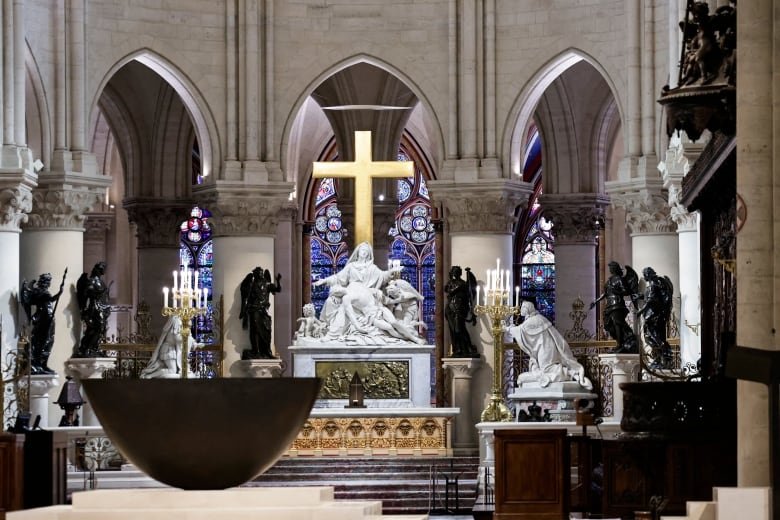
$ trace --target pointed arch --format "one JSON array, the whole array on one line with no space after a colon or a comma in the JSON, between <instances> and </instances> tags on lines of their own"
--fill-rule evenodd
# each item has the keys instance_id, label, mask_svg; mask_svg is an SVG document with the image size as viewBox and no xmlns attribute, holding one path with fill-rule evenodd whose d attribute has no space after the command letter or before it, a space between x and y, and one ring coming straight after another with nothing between
<instances>
[{"instance_id":1,"label":"pointed arch","mask_svg":"<svg viewBox=\"0 0 780 520\"><path fill-rule=\"evenodd\" d=\"M504 170L519 175L522 166L520 162L524 137L523 133L528 124L539 101L550 85L565 71L580 61L585 60L600 74L608 86L617 105L621 122L623 118L623 111L621 107L619 93L612 79L607 72L605 67L591 55L580 49L574 48L569 48L547 61L523 87L518 94L504 123L504 129L502 133L502 153Z\"/></svg>"},{"instance_id":2,"label":"pointed arch","mask_svg":"<svg viewBox=\"0 0 780 520\"><path fill-rule=\"evenodd\" d=\"M52 119L40 69L28 41L25 38L25 59L26 79L25 83L26 95L26 102L25 119L27 130L27 146L34 150L34 159L40 158L44 165L45 169L49 169L53 147L52 142L52 128L51 123Z\"/></svg>"},{"instance_id":3,"label":"pointed arch","mask_svg":"<svg viewBox=\"0 0 780 520\"><path fill-rule=\"evenodd\" d=\"M403 82L414 94L430 116L433 125L430 145L439 151L439 157L443 157L444 149L444 137L440 121L430 101L419 86L407 75L391 64L372 55L361 53L347 58L327 68L309 82L291 108L285 121L280 145L279 156L282 162L281 167L288 177L286 180L298 183L298 179L291 179L292 171L288 171L287 165L288 159L288 151L297 117L306 102L317 87L327 79L340 71L360 63L365 63L383 69Z\"/></svg>"},{"instance_id":4,"label":"pointed arch","mask_svg":"<svg viewBox=\"0 0 780 520\"><path fill-rule=\"evenodd\" d=\"M141 48L124 56L111 67L104 76L95 92L94 97L90 105L90 120L94 120L93 115L94 111L99 109L98 104L101 96L111 78L125 65L132 60L138 61L152 70L165 80L176 92L180 97L193 123L200 147L202 162L202 169L204 178L221 171L221 149L218 128L212 112L202 93L198 90L194 83L181 69L159 54L148 48Z\"/></svg>"}]
</instances>

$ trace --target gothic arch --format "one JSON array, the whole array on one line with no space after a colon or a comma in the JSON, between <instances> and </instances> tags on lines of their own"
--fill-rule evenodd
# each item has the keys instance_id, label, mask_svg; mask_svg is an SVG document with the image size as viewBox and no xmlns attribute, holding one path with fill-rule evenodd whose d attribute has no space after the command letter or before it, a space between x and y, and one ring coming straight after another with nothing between
<instances>
[{"instance_id":1,"label":"gothic arch","mask_svg":"<svg viewBox=\"0 0 780 520\"><path fill-rule=\"evenodd\" d=\"M514 174L518 174L521 167L522 141L524 137L524 132L541 98L554 81L561 76L564 72L577 63L584 60L592 66L606 82L619 110L621 122L623 112L620 105L618 91L614 83L604 67L592 56L581 49L569 48L546 62L523 87L518 94L507 116L502 134L502 145L503 169Z\"/></svg>"},{"instance_id":2,"label":"gothic arch","mask_svg":"<svg viewBox=\"0 0 780 520\"><path fill-rule=\"evenodd\" d=\"M280 157L282 162L281 166L287 177L287 181L295 182L298 186L300 179L292 178L293 173L300 174L300 172L293 172L288 166L290 159L288 154L297 119L304 105L318 86L335 74L354 65L365 63L384 70L397 78L407 86L415 95L433 124L429 128L430 139L429 145L436 153L440 163L444 153L444 138L439 118L430 101L419 86L410 77L394 66L376 57L362 53L347 58L331 66L312 79L293 105L286 119L280 144Z\"/></svg>"},{"instance_id":3,"label":"gothic arch","mask_svg":"<svg viewBox=\"0 0 780 520\"><path fill-rule=\"evenodd\" d=\"M40 158L46 169L49 169L53 147L52 140L51 116L40 70L28 41L25 39L25 68L26 72L25 87L26 92L25 115L25 120L27 131L27 146L33 150L33 159Z\"/></svg>"},{"instance_id":4,"label":"gothic arch","mask_svg":"<svg viewBox=\"0 0 780 520\"><path fill-rule=\"evenodd\" d=\"M203 176L207 177L213 174L220 175L222 159L218 128L212 112L202 93L198 90L192 80L170 61L152 50L147 48L143 48L126 55L115 63L104 76L95 92L90 108L90 117L97 108L100 98L106 86L110 80L124 65L133 60L143 64L159 75L174 89L181 99L194 125L201 151Z\"/></svg>"}]
</instances>

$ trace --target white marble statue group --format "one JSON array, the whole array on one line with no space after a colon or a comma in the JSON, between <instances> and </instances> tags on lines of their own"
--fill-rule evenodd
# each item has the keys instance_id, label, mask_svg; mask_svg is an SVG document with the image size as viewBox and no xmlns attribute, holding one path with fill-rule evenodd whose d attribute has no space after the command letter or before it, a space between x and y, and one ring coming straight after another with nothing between
<instances>
[{"instance_id":1,"label":"white marble statue group","mask_svg":"<svg viewBox=\"0 0 780 520\"><path fill-rule=\"evenodd\" d=\"M400 278L401 266L383 270L375 265L372 246L365 242L356 247L343 269L337 273L314 282L315 286L327 284L329 288L329 295L317 319L313 304L306 304L303 309L303 317L298 319L300 325L295 338L298 344L325 343L341 343L359 345L380 345L396 343L407 343L424 344L424 340L417 331L424 326L419 317L423 296L406 281Z\"/></svg>"},{"instance_id":2,"label":"white marble statue group","mask_svg":"<svg viewBox=\"0 0 780 520\"><path fill-rule=\"evenodd\" d=\"M157 345L147 365L140 373L140 377L145 379L162 378L177 378L181 377L181 347L183 342L181 317L173 315L169 318L164 327ZM193 351L198 345L190 334L188 338L189 351Z\"/></svg>"}]
</instances>

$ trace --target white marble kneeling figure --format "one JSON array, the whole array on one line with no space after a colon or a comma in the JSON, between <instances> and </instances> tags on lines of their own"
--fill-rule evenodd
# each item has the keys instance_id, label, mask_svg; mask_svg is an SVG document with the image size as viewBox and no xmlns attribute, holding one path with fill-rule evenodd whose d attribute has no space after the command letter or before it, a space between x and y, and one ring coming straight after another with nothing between
<instances>
[{"instance_id":1,"label":"white marble kneeling figure","mask_svg":"<svg viewBox=\"0 0 780 520\"><path fill-rule=\"evenodd\" d=\"M394 267L385 271L375 265L372 246L365 242L356 247L343 269L335 274L314 282L315 286L327 284L330 288L329 295L322 309L319 320L325 325L318 334L296 334L297 343L342 343L356 345L377 345L407 343L424 344L424 340L416 328L420 326L419 311L423 297L407 283L397 278L402 267Z\"/></svg>"},{"instance_id":2,"label":"white marble kneeling figure","mask_svg":"<svg viewBox=\"0 0 780 520\"><path fill-rule=\"evenodd\" d=\"M176 378L181 377L180 371L182 338L182 324L180 316L171 316L163 328L160 338L147 366L140 373L140 378ZM192 350L198 346L191 334L188 338L189 349Z\"/></svg>"},{"instance_id":3,"label":"white marble kneeling figure","mask_svg":"<svg viewBox=\"0 0 780 520\"><path fill-rule=\"evenodd\" d=\"M564 338L551 322L537 311L532 302L524 301L521 306L521 316L525 317L524 323L518 326L509 327L509 331L523 351L530 356L529 371L519 374L517 384L522 387L524 383L537 383L539 387L544 388L555 382L563 382L574 381L590 391L593 387L591 381L586 377L584 368L574 357L568 344Z\"/></svg>"}]
</instances>

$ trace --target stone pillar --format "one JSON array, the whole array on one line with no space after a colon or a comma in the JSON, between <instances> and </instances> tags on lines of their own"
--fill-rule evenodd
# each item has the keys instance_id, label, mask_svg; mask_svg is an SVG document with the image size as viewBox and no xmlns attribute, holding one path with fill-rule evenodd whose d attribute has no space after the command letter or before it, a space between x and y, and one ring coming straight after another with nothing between
<instances>
[{"instance_id":1,"label":"stone pillar","mask_svg":"<svg viewBox=\"0 0 780 520\"><path fill-rule=\"evenodd\" d=\"M497 257L501 262L501 269L512 269L513 257L513 234L519 207L525 206L532 191L531 184L515 180L484 180L477 183L464 183L448 181L429 181L428 185L433 201L443 203L446 211L445 234L449 231L450 245L449 257L451 265L470 267L482 285L485 281L487 269L495 269ZM475 425L487 403L492 389L494 360L492 335L488 318L483 316L479 320L477 326L470 329L471 341L487 362L473 372L470 425ZM444 339L445 351L449 352L450 341L448 332ZM450 269L446 265L445 272ZM460 417L465 417L462 411Z\"/></svg>"},{"instance_id":2,"label":"stone pillar","mask_svg":"<svg viewBox=\"0 0 780 520\"><path fill-rule=\"evenodd\" d=\"M580 298L586 302L593 301L598 294L596 264L597 252L597 237L606 206L609 200L606 196L598 194L555 194L542 196L540 201L546 218L554 223L555 244L556 288L555 297L556 307L555 326L560 330L570 330L574 323L569 315L575 299ZM596 313L589 313L583 324L584 328L592 332L596 331Z\"/></svg>"},{"instance_id":3,"label":"stone pillar","mask_svg":"<svg viewBox=\"0 0 780 520\"><path fill-rule=\"evenodd\" d=\"M223 187L218 184L201 187L201 198L212 213L215 266L213 277L214 299L224 296L223 321L224 353L223 372L226 377L241 377L245 374L236 362L240 360L244 349L250 348L248 331L242 329L240 317L240 285L245 276L258 266L270 270L274 277L277 271L275 264L275 237L282 210L288 203L288 197L294 184L277 182L265 184L261 186L248 183L236 188L234 184L229 188ZM289 280L281 279L282 291L291 291ZM270 312L273 318L275 296L271 296ZM272 352L279 351L272 345ZM279 325L273 320L273 327Z\"/></svg>"},{"instance_id":4,"label":"stone pillar","mask_svg":"<svg viewBox=\"0 0 780 520\"><path fill-rule=\"evenodd\" d=\"M777 325L780 284L777 280L778 241L768 238L775 235L780 224L776 200L777 170L777 109L780 80L777 61L773 59L780 16L772 0L756 0L740 4L737 25L739 44L737 107L737 134L739 138L736 162L737 213L742 225L737 237L737 345L747 347L770 350L778 350ZM772 457L770 450L770 417L768 413L768 390L766 385L747 381L737 381L738 416L737 435L738 486L769 486ZM747 212L740 217L740 206Z\"/></svg>"},{"instance_id":5,"label":"stone pillar","mask_svg":"<svg viewBox=\"0 0 780 520\"><path fill-rule=\"evenodd\" d=\"M65 362L72 354L80 339L81 322L75 287L76 282L84 270L83 259L83 241L85 213L102 199L105 187L110 182L110 178L81 176L80 180L88 181L81 184L68 180L69 176L48 173L39 175L39 188L33 192L33 207L20 239L21 278L28 280L37 279L40 274L48 272L52 274L51 292L57 291L65 269L68 269L63 293L60 298L55 315L55 336L48 366L61 373ZM59 409L52 401L50 405L50 417L55 417ZM53 390L54 400L60 391L59 387Z\"/></svg>"},{"instance_id":6,"label":"stone pillar","mask_svg":"<svg viewBox=\"0 0 780 520\"><path fill-rule=\"evenodd\" d=\"M128 199L122 202L130 221L136 225L138 264L138 302L145 301L149 306L151 318L150 331L158 336L166 320L162 315L162 287L172 287L173 280L171 272L180 270L179 240L180 232L179 225L188 218L192 205L181 201L160 199L150 200Z\"/></svg>"},{"instance_id":7,"label":"stone pillar","mask_svg":"<svg viewBox=\"0 0 780 520\"><path fill-rule=\"evenodd\" d=\"M611 419L618 422L622 419L623 409L623 393L619 386L621 383L634 381L638 381L640 362L638 354L599 354L600 365L610 367L612 375L612 390L613 402L612 415L603 417L606 419Z\"/></svg>"},{"instance_id":8,"label":"stone pillar","mask_svg":"<svg viewBox=\"0 0 780 520\"><path fill-rule=\"evenodd\" d=\"M55 426L59 424L59 417L55 414L59 408L56 406L50 410L49 402L57 399L59 392L54 393L50 399L50 394L52 389L60 386L58 374L39 374L30 376L29 401L30 399L31 426L37 415L41 417L40 426L44 429L51 426Z\"/></svg>"},{"instance_id":9,"label":"stone pillar","mask_svg":"<svg viewBox=\"0 0 780 520\"><path fill-rule=\"evenodd\" d=\"M482 363L480 359L470 358L443 358L442 363L442 368L451 374L451 386L450 396L451 406L460 408L460 415L454 419L453 443L452 443L454 454L470 454L478 450L477 432L471 419L474 415L472 411L472 376Z\"/></svg>"},{"instance_id":10,"label":"stone pillar","mask_svg":"<svg viewBox=\"0 0 780 520\"><path fill-rule=\"evenodd\" d=\"M89 213L85 222L84 245L83 257L85 266L92 266L100 261L105 261L109 262L107 242L108 234L112 227L114 216L112 213Z\"/></svg>"},{"instance_id":11,"label":"stone pillar","mask_svg":"<svg viewBox=\"0 0 780 520\"><path fill-rule=\"evenodd\" d=\"M608 183L608 190L614 206L625 209L627 225L631 231L632 247L632 266L641 277L641 270L645 267L652 267L659 276L667 275L674 285L675 299L679 294L679 270L678 239L675 232L675 224L671 217L667 194L662 190L661 181L644 178L628 183Z\"/></svg>"}]
</instances>

